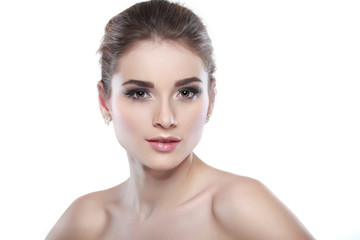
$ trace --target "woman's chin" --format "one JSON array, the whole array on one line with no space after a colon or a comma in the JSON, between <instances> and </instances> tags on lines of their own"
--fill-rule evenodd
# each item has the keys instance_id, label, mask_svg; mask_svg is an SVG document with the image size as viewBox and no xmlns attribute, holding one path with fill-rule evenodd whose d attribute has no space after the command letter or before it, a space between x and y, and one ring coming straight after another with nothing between
<instances>
[{"instance_id":1,"label":"woman's chin","mask_svg":"<svg viewBox=\"0 0 360 240\"><path fill-rule=\"evenodd\" d=\"M145 158L141 162L145 171L149 173L154 173L158 172L158 174L165 174L170 173L175 170L179 168L187 162L188 157L186 156L175 156L170 154L168 155L162 155L155 158L149 158L147 162Z\"/></svg>"},{"instance_id":2,"label":"woman's chin","mask_svg":"<svg viewBox=\"0 0 360 240\"><path fill-rule=\"evenodd\" d=\"M177 161L173 159L172 160L166 161L154 161L143 163L143 166L144 164L146 170L149 171L166 172L171 171L179 167L183 161L179 160Z\"/></svg>"}]
</instances>

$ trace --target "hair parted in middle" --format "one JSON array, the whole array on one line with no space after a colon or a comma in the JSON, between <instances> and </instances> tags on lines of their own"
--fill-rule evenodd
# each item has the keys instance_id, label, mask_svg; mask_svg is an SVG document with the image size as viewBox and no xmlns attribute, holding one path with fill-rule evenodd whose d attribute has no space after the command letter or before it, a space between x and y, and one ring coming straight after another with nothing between
<instances>
[{"instance_id":1,"label":"hair parted in middle","mask_svg":"<svg viewBox=\"0 0 360 240\"><path fill-rule=\"evenodd\" d=\"M101 55L100 61L102 74L102 83L103 81L106 96L109 97L111 93L111 80L119 64L118 60L138 42L144 40L162 41L165 40L177 41L183 43L202 59L209 77L209 83L214 79L213 74L215 71L215 63L213 57L213 47L205 26L199 17L189 9L177 3L173 3L166 0L153 0L139 3L138 3L125 10L112 18L106 26L104 36L100 47L98 51Z\"/></svg>"}]
</instances>

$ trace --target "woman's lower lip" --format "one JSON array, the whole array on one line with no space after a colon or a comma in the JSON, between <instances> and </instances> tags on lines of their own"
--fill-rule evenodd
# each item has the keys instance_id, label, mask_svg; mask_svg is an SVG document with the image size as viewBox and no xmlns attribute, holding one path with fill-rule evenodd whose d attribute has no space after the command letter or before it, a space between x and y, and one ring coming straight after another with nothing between
<instances>
[{"instance_id":1,"label":"woman's lower lip","mask_svg":"<svg viewBox=\"0 0 360 240\"><path fill-rule=\"evenodd\" d=\"M150 145L154 150L162 152L169 152L175 149L179 143L180 142L164 142L152 141L148 141Z\"/></svg>"}]
</instances>

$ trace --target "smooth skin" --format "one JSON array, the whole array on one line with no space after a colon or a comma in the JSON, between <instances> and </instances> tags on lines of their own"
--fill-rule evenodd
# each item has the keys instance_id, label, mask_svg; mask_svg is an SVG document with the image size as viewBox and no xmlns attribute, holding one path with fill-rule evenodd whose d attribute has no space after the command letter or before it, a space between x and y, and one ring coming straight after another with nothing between
<instances>
[{"instance_id":1,"label":"smooth skin","mask_svg":"<svg viewBox=\"0 0 360 240\"><path fill-rule=\"evenodd\" d=\"M204 240L217 239L264 239L268 240L313 239L292 213L259 181L217 170L205 164L192 152L200 140L207 115L211 115L215 98L215 80L208 87L208 77L202 60L181 41L140 41L119 60L119 67L113 77L111 96L106 96L102 83L98 82L100 109L103 116L111 115L116 135L120 144L127 152L130 169L130 178L114 188L89 194L78 199L69 207L48 235L46 240L119 239L179 240L184 239ZM176 148L168 152L157 151L151 147L147 139L160 136L165 137L171 136L182 139Z\"/></svg>"}]
</instances>

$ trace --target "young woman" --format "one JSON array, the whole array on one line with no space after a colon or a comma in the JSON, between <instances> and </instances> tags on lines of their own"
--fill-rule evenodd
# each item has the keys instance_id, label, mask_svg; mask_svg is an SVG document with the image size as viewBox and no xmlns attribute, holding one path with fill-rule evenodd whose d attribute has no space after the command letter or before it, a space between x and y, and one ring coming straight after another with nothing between
<instances>
[{"instance_id":1,"label":"young woman","mask_svg":"<svg viewBox=\"0 0 360 240\"><path fill-rule=\"evenodd\" d=\"M261 183L256 180L220 171L205 164L193 152L201 137L204 126L211 116L215 98L215 80L213 76L215 66L212 56L212 45L204 26L198 17L190 10L177 4L166 1L150 1L136 4L113 18L107 24L104 38L100 48L102 71L102 79L98 84L100 109L106 123L112 121L118 141L127 152L130 169L130 177L123 183L113 188L84 196L76 200L68 209L56 224L48 236L47 240L116 239L197 239L268 239L313 239L310 235L284 205L279 202Z\"/></svg>"}]
</instances>

